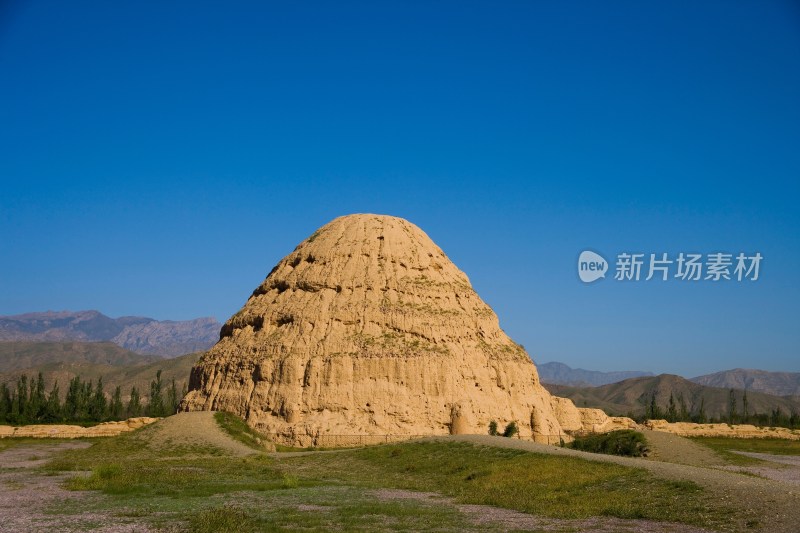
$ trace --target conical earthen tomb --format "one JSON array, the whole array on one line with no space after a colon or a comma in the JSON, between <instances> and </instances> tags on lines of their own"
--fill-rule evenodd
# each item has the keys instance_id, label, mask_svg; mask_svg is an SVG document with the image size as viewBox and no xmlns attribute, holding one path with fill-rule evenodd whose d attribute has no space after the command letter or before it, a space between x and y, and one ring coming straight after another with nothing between
<instances>
[{"instance_id":1,"label":"conical earthen tomb","mask_svg":"<svg viewBox=\"0 0 800 533\"><path fill-rule=\"evenodd\" d=\"M485 433L492 419L501 426L515 420L522 436L546 440L581 427L581 414L569 400L552 397L541 385L534 365L523 348L504 334L492 309L475 293L468 279L420 228L399 217L362 214L338 218L318 230L278 263L241 309L223 325L220 341L193 367L188 394L181 403L184 410L224 410L243 416L251 426L282 443L300 445L335 445L347 442L330 436L384 436L392 440L412 435Z\"/></svg>"}]
</instances>

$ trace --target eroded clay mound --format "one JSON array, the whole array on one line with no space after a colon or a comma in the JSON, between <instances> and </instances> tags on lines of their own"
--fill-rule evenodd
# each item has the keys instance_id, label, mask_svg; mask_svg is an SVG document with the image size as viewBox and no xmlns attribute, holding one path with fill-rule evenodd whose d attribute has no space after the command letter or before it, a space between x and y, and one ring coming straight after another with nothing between
<instances>
[{"instance_id":1,"label":"eroded clay mound","mask_svg":"<svg viewBox=\"0 0 800 533\"><path fill-rule=\"evenodd\" d=\"M522 434L559 435L562 431L548 392L540 385L535 367L525 351L500 329L496 314L473 290L468 279L418 227L396 216L352 215L336 219L312 234L274 268L241 309L223 325L220 341L193 367L189 393L182 403L184 410L224 410L239 414L259 431L280 436L280 441L306 445L321 435L422 435L456 433L485 433L491 419L502 425L516 420Z\"/></svg>"}]
</instances>

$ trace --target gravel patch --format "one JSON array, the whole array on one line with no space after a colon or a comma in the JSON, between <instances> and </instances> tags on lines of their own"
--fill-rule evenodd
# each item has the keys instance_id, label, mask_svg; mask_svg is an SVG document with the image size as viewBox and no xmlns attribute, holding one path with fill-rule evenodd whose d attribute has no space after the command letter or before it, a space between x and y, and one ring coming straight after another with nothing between
<instances>
[{"instance_id":1,"label":"gravel patch","mask_svg":"<svg viewBox=\"0 0 800 533\"><path fill-rule=\"evenodd\" d=\"M61 484L75 473L46 475L34 469L51 459L54 454L70 449L85 448L92 444L84 442L64 442L66 443L36 444L13 447L0 453L0 532L80 532L89 530L102 533L120 533L149 532L149 528L131 519L114 516L109 513L83 512L66 515L49 513L48 509L54 505L65 505L77 510L99 496L85 492L76 492L63 489Z\"/></svg>"}]
</instances>

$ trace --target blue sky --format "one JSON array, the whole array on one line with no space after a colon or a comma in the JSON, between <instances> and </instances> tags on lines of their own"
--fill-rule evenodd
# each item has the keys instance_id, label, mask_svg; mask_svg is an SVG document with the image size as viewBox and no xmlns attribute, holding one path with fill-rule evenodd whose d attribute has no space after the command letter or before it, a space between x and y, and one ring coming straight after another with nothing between
<instances>
[{"instance_id":1,"label":"blue sky","mask_svg":"<svg viewBox=\"0 0 800 533\"><path fill-rule=\"evenodd\" d=\"M800 208L800 6L795 2L678 2L660 5L640 2L339 2L335 3L43 2L3 2L0 12L0 315L51 309L97 309L112 316L143 315L172 320L212 315L223 321L238 309L277 261L314 230L339 215L360 212L390 213L418 224L469 275L478 293L495 309L505 330L539 362L558 360L575 367L603 370L636 369L694 375L734 367L800 371ZM613 259L619 252L760 252L764 257L758 282L579 282L575 261L584 248Z\"/></svg>"}]
</instances>

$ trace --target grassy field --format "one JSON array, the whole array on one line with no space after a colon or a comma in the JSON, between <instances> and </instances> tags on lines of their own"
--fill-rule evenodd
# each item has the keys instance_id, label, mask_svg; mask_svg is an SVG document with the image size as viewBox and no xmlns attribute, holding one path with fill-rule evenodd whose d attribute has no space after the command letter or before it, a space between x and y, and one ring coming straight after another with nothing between
<instances>
[{"instance_id":1,"label":"grassy field","mask_svg":"<svg viewBox=\"0 0 800 533\"><path fill-rule=\"evenodd\" d=\"M795 441L771 438L753 439L718 437L692 437L693 441L708 447L718 453L727 461L735 465L751 465L764 463L763 461L731 452L738 451L783 455L800 455L800 441Z\"/></svg>"},{"instance_id":2,"label":"grassy field","mask_svg":"<svg viewBox=\"0 0 800 533\"><path fill-rule=\"evenodd\" d=\"M389 487L419 491L439 492L464 503L492 505L555 518L585 518L593 516L670 520L698 524L698 517L710 511L703 499L700 488L691 482L671 482L659 480L642 470L572 458L536 454L508 449L475 446L465 443L419 442L372 447L335 455L316 454L282 461L285 468L323 482L343 482L372 487Z\"/></svg>"},{"instance_id":3,"label":"grassy field","mask_svg":"<svg viewBox=\"0 0 800 533\"><path fill-rule=\"evenodd\" d=\"M66 452L44 467L46 473L77 471L65 481L69 490L99 491L106 497L89 499L80 511L68 505L55 506L49 512L67 514L90 510L139 519L154 526L191 531L280 531L301 528L312 531L343 530L383 531L387 530L500 531L509 529L501 524L477 524L455 504L489 505L555 519L586 519L592 517L660 520L717 528L731 523L738 516L735 506L715 500L694 483L661 480L643 470L567 457L553 456L453 442L413 442L339 451L272 457L262 453L234 458L216 448L192 446L149 447L145 431L95 442L91 448ZM216 420L236 438L257 448L261 445L241 421L220 416ZM437 493L443 497L394 497L397 493L418 496L420 492Z\"/></svg>"}]
</instances>

